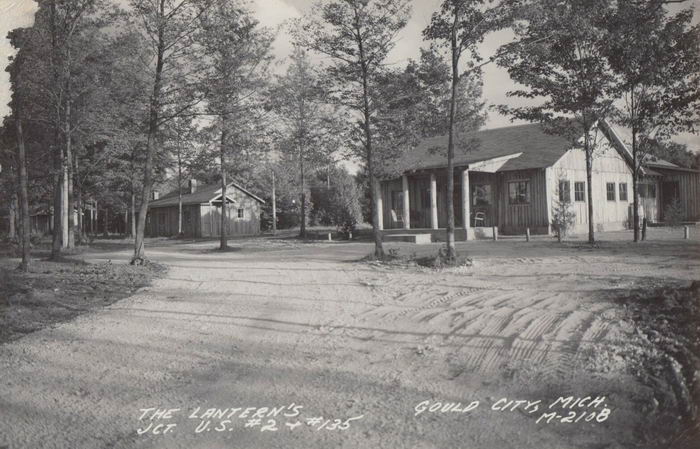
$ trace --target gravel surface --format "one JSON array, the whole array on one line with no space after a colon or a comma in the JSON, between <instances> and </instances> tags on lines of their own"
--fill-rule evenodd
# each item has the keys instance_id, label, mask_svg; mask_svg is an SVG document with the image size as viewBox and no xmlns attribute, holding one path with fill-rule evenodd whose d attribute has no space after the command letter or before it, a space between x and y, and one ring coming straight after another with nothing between
<instances>
[{"instance_id":1,"label":"gravel surface","mask_svg":"<svg viewBox=\"0 0 700 449\"><path fill-rule=\"evenodd\" d=\"M166 276L126 299L56 327L40 331L0 347L0 447L25 448L571 448L661 447L664 429L642 433L639 428L653 429L655 390L637 379L618 347L628 343L634 324L625 320L619 297L622 292L649 286L685 287L698 276L700 261L698 240L684 241L652 231L649 241L633 246L615 236L593 249L577 241L559 245L549 240L460 243L460 249L475 261L472 267L441 270L357 262L373 248L367 243L311 243L266 239L232 240L233 252L217 253L213 242L185 243L161 242L147 251L150 258L169 267ZM116 246L86 255L93 262L127 260L130 250ZM386 245L404 254L436 252L439 246ZM571 406L574 399L587 397L584 406ZM571 412L577 422L565 422Z\"/></svg>"}]
</instances>

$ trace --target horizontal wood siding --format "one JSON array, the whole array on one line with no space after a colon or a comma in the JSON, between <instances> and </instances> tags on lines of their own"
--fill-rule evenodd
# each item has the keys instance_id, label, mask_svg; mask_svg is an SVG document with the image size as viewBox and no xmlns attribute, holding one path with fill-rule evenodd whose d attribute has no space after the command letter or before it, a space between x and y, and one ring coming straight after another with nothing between
<instances>
[{"instance_id":1,"label":"horizontal wood siding","mask_svg":"<svg viewBox=\"0 0 700 449\"><path fill-rule=\"evenodd\" d=\"M499 203L498 220L499 231L505 234L524 234L527 227L533 230L547 228L547 194L546 173L545 169L533 169L503 172L499 174L499 182L495 193ZM510 204L509 195L509 183L515 181L529 181L530 202L526 204Z\"/></svg>"}]
</instances>

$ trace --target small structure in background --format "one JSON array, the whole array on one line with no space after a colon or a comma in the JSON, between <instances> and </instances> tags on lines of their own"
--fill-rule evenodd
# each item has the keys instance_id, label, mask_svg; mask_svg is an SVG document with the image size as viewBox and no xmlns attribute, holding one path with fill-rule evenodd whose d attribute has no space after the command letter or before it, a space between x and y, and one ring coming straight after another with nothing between
<instances>
[{"instance_id":1,"label":"small structure in background","mask_svg":"<svg viewBox=\"0 0 700 449\"><path fill-rule=\"evenodd\" d=\"M183 215L182 220L182 229L184 236L192 238L221 236L221 207L227 207L228 224L226 232L228 236L258 235L261 231L260 222L261 205L265 203L262 199L234 182L228 184L226 199L222 198L220 184L198 186L196 182L190 182L186 192L182 194ZM150 237L163 236L178 236L178 211L179 197L177 189L163 196L159 196L149 203L146 230L146 235ZM158 196L156 191L154 196Z\"/></svg>"}]
</instances>

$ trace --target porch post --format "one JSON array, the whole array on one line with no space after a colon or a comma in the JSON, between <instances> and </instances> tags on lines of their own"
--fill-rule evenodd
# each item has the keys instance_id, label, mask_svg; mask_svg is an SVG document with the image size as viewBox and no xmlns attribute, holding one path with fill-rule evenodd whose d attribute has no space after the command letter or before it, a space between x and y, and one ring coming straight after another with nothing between
<instances>
[{"instance_id":1,"label":"porch post","mask_svg":"<svg viewBox=\"0 0 700 449\"><path fill-rule=\"evenodd\" d=\"M402 176L403 198L403 217L404 229L410 229L410 213L409 186L407 174Z\"/></svg>"},{"instance_id":2,"label":"porch post","mask_svg":"<svg viewBox=\"0 0 700 449\"><path fill-rule=\"evenodd\" d=\"M438 229L438 223L437 200L437 194L436 177L434 173L431 173L430 178L430 195L431 217L431 229Z\"/></svg>"},{"instance_id":3,"label":"porch post","mask_svg":"<svg viewBox=\"0 0 700 449\"><path fill-rule=\"evenodd\" d=\"M378 222L377 224L379 230L384 230L383 221L383 201L382 194L381 185L379 180L375 180L375 187L376 191L377 203Z\"/></svg>"},{"instance_id":4,"label":"porch post","mask_svg":"<svg viewBox=\"0 0 700 449\"><path fill-rule=\"evenodd\" d=\"M462 219L465 231L465 240L469 240L470 216L470 200L469 177L468 167L462 173L462 210L463 214Z\"/></svg>"}]
</instances>

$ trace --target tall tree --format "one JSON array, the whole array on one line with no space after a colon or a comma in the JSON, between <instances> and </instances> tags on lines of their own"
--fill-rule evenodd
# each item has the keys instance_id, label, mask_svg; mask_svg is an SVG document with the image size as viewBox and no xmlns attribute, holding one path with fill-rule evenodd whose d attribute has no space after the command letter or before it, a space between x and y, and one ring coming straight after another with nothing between
<instances>
[{"instance_id":1,"label":"tall tree","mask_svg":"<svg viewBox=\"0 0 700 449\"><path fill-rule=\"evenodd\" d=\"M205 99L202 90L203 61L200 53L201 47L194 37L200 28L199 18L209 9L212 0L131 0L131 5L134 12L134 22L140 26L140 30L149 44L153 63L149 68L151 75L151 90L148 107L146 150L146 156L143 168L144 173L132 263L137 264L143 263L145 257L144 238L147 212L153 184L154 157L158 151L160 129L164 122L192 112Z\"/></svg>"},{"instance_id":2,"label":"tall tree","mask_svg":"<svg viewBox=\"0 0 700 449\"><path fill-rule=\"evenodd\" d=\"M595 147L595 137L592 129L598 120L605 118L609 114L614 98L612 94L614 78L607 60L600 55L600 48L611 37L605 26L607 18L612 13L610 0L535 0L524 2L514 29L516 35L523 44L511 46L510 51L498 60L499 64L507 69L512 80L525 87L509 91L507 95L529 99L538 99L542 102L535 106L510 107L500 106L501 111L519 119L542 122L550 132L566 136L574 143L582 136L586 162L588 215L588 242L595 242L592 187L592 167Z\"/></svg>"},{"instance_id":3,"label":"tall tree","mask_svg":"<svg viewBox=\"0 0 700 449\"><path fill-rule=\"evenodd\" d=\"M450 105L448 119L447 177L447 227L446 231L447 251L447 259L454 260L456 256L456 251L454 231L455 225L454 202L454 153L459 84L461 78L471 73L469 69L461 74L460 61L463 54L468 53L476 60L480 60L477 50L477 45L482 42L487 33L502 27L505 23L506 12L507 8L501 4L493 8L484 8L485 0L444 0L439 10L433 14L430 25L424 30L424 36L429 39L437 41L449 49L449 55L451 63L451 84Z\"/></svg>"},{"instance_id":4,"label":"tall tree","mask_svg":"<svg viewBox=\"0 0 700 449\"><path fill-rule=\"evenodd\" d=\"M639 205L638 184L644 165L652 154L663 157L659 150L670 147L659 144L678 132L693 131L699 119L700 101L700 25L692 25L693 11L690 7L671 16L660 0L619 0L616 5L615 13L610 16L608 26L610 36L601 52L606 55L616 75L616 92L622 99L615 115L618 122L629 129L631 133L634 216L634 242L639 241Z\"/></svg>"},{"instance_id":5,"label":"tall tree","mask_svg":"<svg viewBox=\"0 0 700 449\"><path fill-rule=\"evenodd\" d=\"M292 151L298 164L300 199L300 237L306 238L307 212L307 179L311 171L327 163L329 155L326 141L330 137L342 134L340 127L341 120L333 120L338 117L337 111L326 103L321 74L313 66L305 50L297 46L292 53L290 65L285 75L279 77L270 94L277 121L281 126L287 144L280 146L282 150Z\"/></svg>"},{"instance_id":6,"label":"tall tree","mask_svg":"<svg viewBox=\"0 0 700 449\"><path fill-rule=\"evenodd\" d=\"M215 118L219 136L218 140L221 181L221 218L220 249L227 249L228 206L226 194L228 165L227 160L230 153L243 153L246 149L238 147L249 137L255 122L259 117L258 98L265 83L269 63L271 59L270 52L273 37L269 30L261 26L242 2L223 0L214 0L212 8L201 18L202 28L201 37L206 58L209 62L209 69L207 73L207 82L209 89L207 113Z\"/></svg>"},{"instance_id":7,"label":"tall tree","mask_svg":"<svg viewBox=\"0 0 700 449\"><path fill-rule=\"evenodd\" d=\"M374 90L373 84L389 52L394 46L398 32L406 25L411 9L409 0L335 0L327 2L319 2L313 9L313 13L299 24L295 31L296 42L328 57L332 61L327 73L332 85L333 98L339 103L357 112L360 117L356 125L362 134L358 137L364 148L364 163L368 170L372 201L372 222L376 257L383 257L382 236L379 228L378 199L379 193L375 187L376 174L375 167L375 148L373 138L375 117Z\"/></svg>"}]
</instances>

